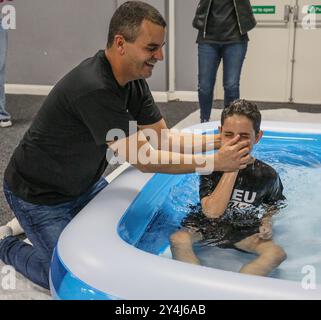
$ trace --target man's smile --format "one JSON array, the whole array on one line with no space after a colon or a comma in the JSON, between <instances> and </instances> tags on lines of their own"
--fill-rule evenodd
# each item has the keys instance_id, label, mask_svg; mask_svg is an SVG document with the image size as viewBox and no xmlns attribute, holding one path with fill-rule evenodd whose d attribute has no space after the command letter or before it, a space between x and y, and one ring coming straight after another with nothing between
<instances>
[{"instance_id":1,"label":"man's smile","mask_svg":"<svg viewBox=\"0 0 321 320\"><path fill-rule=\"evenodd\" d=\"M146 65L151 68L155 68L154 67L156 63L157 62L145 62Z\"/></svg>"}]
</instances>

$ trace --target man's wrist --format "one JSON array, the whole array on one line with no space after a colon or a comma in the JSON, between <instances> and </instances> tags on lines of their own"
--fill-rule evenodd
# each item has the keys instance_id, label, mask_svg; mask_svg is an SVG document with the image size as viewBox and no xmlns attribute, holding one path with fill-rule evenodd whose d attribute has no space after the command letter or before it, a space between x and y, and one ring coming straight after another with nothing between
<instances>
[{"instance_id":1,"label":"man's wrist","mask_svg":"<svg viewBox=\"0 0 321 320\"><path fill-rule=\"evenodd\" d=\"M221 147L221 136L220 134L216 134L215 136L214 134L214 149L220 149Z\"/></svg>"},{"instance_id":2,"label":"man's wrist","mask_svg":"<svg viewBox=\"0 0 321 320\"><path fill-rule=\"evenodd\" d=\"M223 171L222 168L221 162L220 159L219 154L215 154L214 157L214 171Z\"/></svg>"}]
</instances>

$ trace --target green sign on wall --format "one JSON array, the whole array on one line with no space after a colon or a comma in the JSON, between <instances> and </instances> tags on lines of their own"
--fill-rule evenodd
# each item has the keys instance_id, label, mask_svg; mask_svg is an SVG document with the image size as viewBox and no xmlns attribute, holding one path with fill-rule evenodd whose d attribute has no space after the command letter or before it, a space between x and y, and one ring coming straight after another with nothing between
<instances>
[{"instance_id":1,"label":"green sign on wall","mask_svg":"<svg viewBox=\"0 0 321 320\"><path fill-rule=\"evenodd\" d=\"M276 6L252 6L253 12L255 14L275 14L276 12Z\"/></svg>"},{"instance_id":2,"label":"green sign on wall","mask_svg":"<svg viewBox=\"0 0 321 320\"><path fill-rule=\"evenodd\" d=\"M321 14L321 5L311 5L308 10L308 14L309 13Z\"/></svg>"}]
</instances>

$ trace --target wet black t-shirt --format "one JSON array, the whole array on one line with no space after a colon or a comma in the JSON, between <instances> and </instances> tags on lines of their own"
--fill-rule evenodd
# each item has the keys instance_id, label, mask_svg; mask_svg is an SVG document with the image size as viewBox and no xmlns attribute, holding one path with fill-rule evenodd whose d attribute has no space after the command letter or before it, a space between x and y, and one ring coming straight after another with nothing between
<instances>
[{"instance_id":1,"label":"wet black t-shirt","mask_svg":"<svg viewBox=\"0 0 321 320\"><path fill-rule=\"evenodd\" d=\"M262 204L273 204L278 201L284 199L283 193L283 186L278 174L272 167L259 160L255 160L253 164L242 170L239 173L235 183L230 201L228 205L228 209L245 209L254 208ZM199 191L201 200L205 197L210 195L215 189L224 173L222 172L215 172L210 175L200 177L200 186Z\"/></svg>"},{"instance_id":2,"label":"wet black t-shirt","mask_svg":"<svg viewBox=\"0 0 321 320\"><path fill-rule=\"evenodd\" d=\"M145 80L138 80L128 83L125 87L121 87L114 77L111 66L105 55L105 51L101 50L95 56L84 61L63 78L53 89L44 102L42 107L31 126L15 151L5 172L5 180L13 193L24 200L35 204L52 205L70 201L87 191L91 186L97 182L107 167L106 152L107 152L106 133L113 129L121 129L125 136L129 136L129 120L137 121L138 125L147 125L159 122L162 118Z\"/></svg>"},{"instance_id":3,"label":"wet black t-shirt","mask_svg":"<svg viewBox=\"0 0 321 320\"><path fill-rule=\"evenodd\" d=\"M213 244L223 247L227 247L257 232L267 208L274 205L278 206L280 201L285 199L283 192L283 186L279 176L275 170L270 166L259 160L255 160L253 164L240 171L236 180L229 203L225 212L221 217L212 219L206 217L202 211L200 206L194 207L191 213L182 221L182 226L189 228L202 233L204 241ZM201 200L212 193L215 190L224 172L215 172L210 175L200 177L200 186L199 191Z\"/></svg>"}]
</instances>

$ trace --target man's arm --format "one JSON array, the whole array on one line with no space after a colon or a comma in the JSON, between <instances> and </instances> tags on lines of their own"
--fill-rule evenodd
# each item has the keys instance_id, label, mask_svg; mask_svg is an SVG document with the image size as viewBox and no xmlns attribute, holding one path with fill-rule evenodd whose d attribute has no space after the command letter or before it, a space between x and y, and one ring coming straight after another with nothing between
<instances>
[{"instance_id":1,"label":"man's arm","mask_svg":"<svg viewBox=\"0 0 321 320\"><path fill-rule=\"evenodd\" d=\"M250 160L248 142L238 142L241 137L237 137L221 148L217 154L206 155L204 154L183 154L161 150L155 150L147 140L142 131L138 132L126 138L107 143L110 148L120 160L128 162L143 172L156 173L169 173L173 174L190 173L197 171L201 173L208 174L214 171L234 171L240 169L245 168Z\"/></svg>"},{"instance_id":2,"label":"man's arm","mask_svg":"<svg viewBox=\"0 0 321 320\"><path fill-rule=\"evenodd\" d=\"M208 196L202 199L202 208L205 215L209 218L217 218L223 215L227 207L230 200L231 196L239 171L231 172L224 173L214 191Z\"/></svg>"},{"instance_id":3,"label":"man's arm","mask_svg":"<svg viewBox=\"0 0 321 320\"><path fill-rule=\"evenodd\" d=\"M215 134L209 135L195 134L181 131L174 129L168 129L166 123L163 118L162 120L152 125L138 126L144 133L153 147L158 150L163 150L172 152L176 152L186 154L191 154L208 151L215 149L219 149L221 146L220 134L214 135Z\"/></svg>"}]
</instances>

